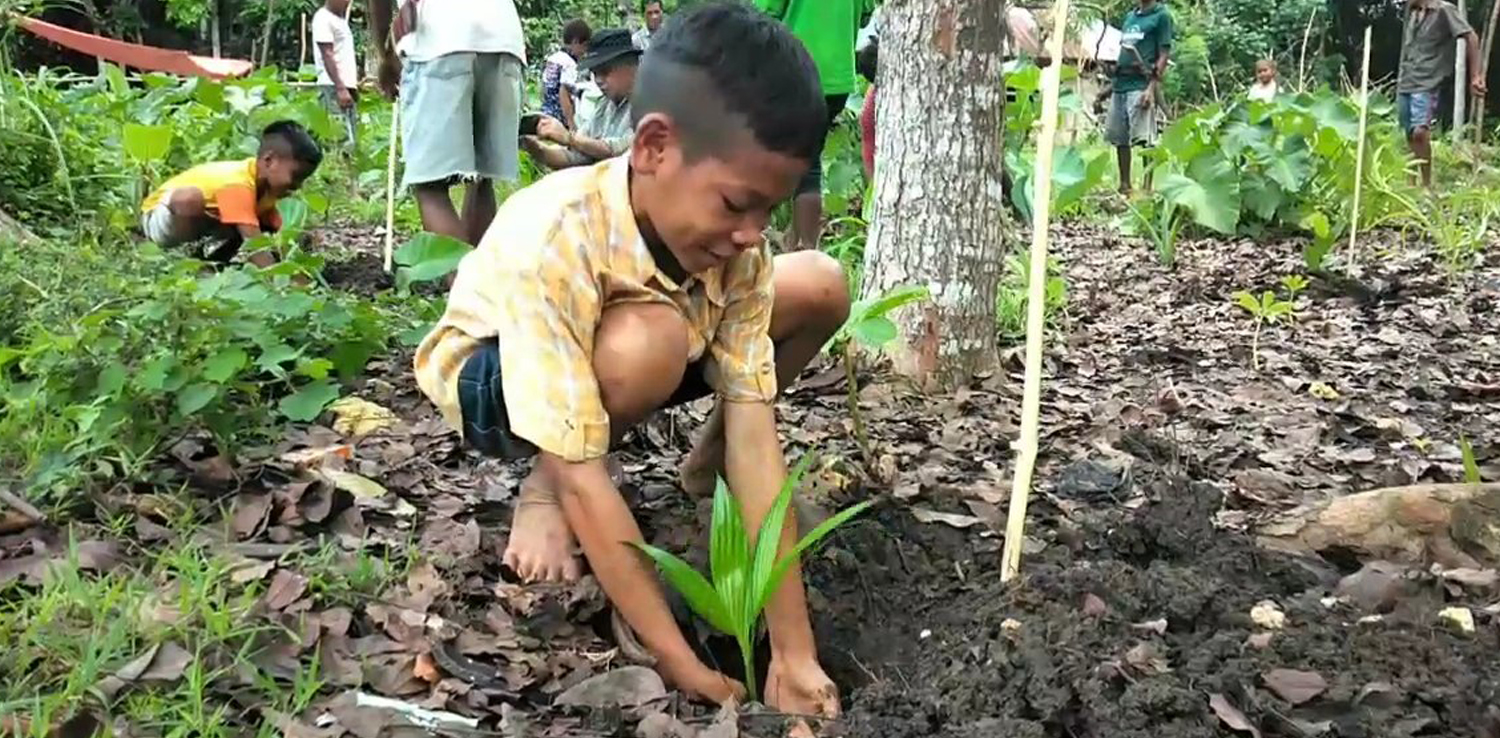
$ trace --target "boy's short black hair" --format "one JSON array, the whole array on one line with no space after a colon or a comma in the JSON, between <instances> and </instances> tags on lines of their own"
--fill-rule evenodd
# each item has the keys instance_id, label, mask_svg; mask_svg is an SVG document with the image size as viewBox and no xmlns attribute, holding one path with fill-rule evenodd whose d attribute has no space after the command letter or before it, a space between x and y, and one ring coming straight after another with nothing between
<instances>
[{"instance_id":1,"label":"boy's short black hair","mask_svg":"<svg viewBox=\"0 0 1500 738\"><path fill-rule=\"evenodd\" d=\"M703 4L673 15L653 37L650 50L643 56L631 102L634 125L651 113L665 113L679 126L689 160L735 140L728 132L746 128L763 148L808 161L820 156L826 131L827 114L816 66L802 43L777 21L743 3L722 1Z\"/></svg>"},{"instance_id":2,"label":"boy's short black hair","mask_svg":"<svg viewBox=\"0 0 1500 738\"><path fill-rule=\"evenodd\" d=\"M641 13L645 13L648 7L654 4L660 6L664 9L663 0L642 0L640 6Z\"/></svg>"},{"instance_id":3,"label":"boy's short black hair","mask_svg":"<svg viewBox=\"0 0 1500 738\"><path fill-rule=\"evenodd\" d=\"M872 84L876 81L878 65L878 37L872 37L865 46L856 52L855 63L857 72L868 82Z\"/></svg>"},{"instance_id":4,"label":"boy's short black hair","mask_svg":"<svg viewBox=\"0 0 1500 738\"><path fill-rule=\"evenodd\" d=\"M569 21L563 26L562 33L563 43L568 44L579 42L588 42L592 36L592 30L588 23L584 19L576 18Z\"/></svg>"},{"instance_id":5,"label":"boy's short black hair","mask_svg":"<svg viewBox=\"0 0 1500 738\"><path fill-rule=\"evenodd\" d=\"M308 131L300 124L291 120L281 120L268 125L262 132L258 155L273 153L291 158L307 166L309 171L315 170L321 163L323 156L321 149Z\"/></svg>"}]
</instances>

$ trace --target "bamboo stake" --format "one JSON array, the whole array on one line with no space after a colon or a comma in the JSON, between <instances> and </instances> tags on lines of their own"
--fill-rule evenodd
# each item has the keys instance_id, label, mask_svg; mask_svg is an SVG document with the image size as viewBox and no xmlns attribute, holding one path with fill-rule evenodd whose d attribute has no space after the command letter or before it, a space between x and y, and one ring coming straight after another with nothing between
<instances>
[{"instance_id":1,"label":"bamboo stake","mask_svg":"<svg viewBox=\"0 0 1500 738\"><path fill-rule=\"evenodd\" d=\"M1060 79L1069 0L1057 0L1053 12L1054 30L1048 44L1052 63L1042 71L1042 128L1039 135L1033 175L1033 223L1029 270L1026 360L1020 435L1016 467L1010 500L1002 562L1001 582L1007 582L1018 575L1023 542L1026 510L1038 447L1047 253L1049 231L1053 152L1058 126Z\"/></svg>"},{"instance_id":2,"label":"bamboo stake","mask_svg":"<svg viewBox=\"0 0 1500 738\"><path fill-rule=\"evenodd\" d=\"M308 20L307 14L303 13L301 16L299 39L299 50L298 54L299 64L299 69L307 64L307 58L306 54L307 50Z\"/></svg>"},{"instance_id":3,"label":"bamboo stake","mask_svg":"<svg viewBox=\"0 0 1500 738\"><path fill-rule=\"evenodd\" d=\"M400 131L399 124L401 103L397 101L392 104L391 124L388 142L388 157L386 207L384 254L384 268L387 273L393 273L394 231L394 210L395 176Z\"/></svg>"},{"instance_id":4,"label":"bamboo stake","mask_svg":"<svg viewBox=\"0 0 1500 738\"><path fill-rule=\"evenodd\" d=\"M1359 223L1359 215L1365 151L1368 111L1369 72L1371 53L1371 40L1372 26L1367 26L1365 30L1361 82L1360 109L1360 117L1358 129L1357 153L1354 191L1349 236L1349 247L1351 251L1355 248Z\"/></svg>"},{"instance_id":5,"label":"bamboo stake","mask_svg":"<svg viewBox=\"0 0 1500 738\"><path fill-rule=\"evenodd\" d=\"M1497 23L1500 23L1500 0L1491 3L1491 14L1485 28L1481 51L1480 68L1481 77L1487 80L1492 53ZM1486 108L1486 100L1481 97L1476 101L1475 120L1475 140L1476 144L1482 143L1484 138L1484 123Z\"/></svg>"}]
</instances>

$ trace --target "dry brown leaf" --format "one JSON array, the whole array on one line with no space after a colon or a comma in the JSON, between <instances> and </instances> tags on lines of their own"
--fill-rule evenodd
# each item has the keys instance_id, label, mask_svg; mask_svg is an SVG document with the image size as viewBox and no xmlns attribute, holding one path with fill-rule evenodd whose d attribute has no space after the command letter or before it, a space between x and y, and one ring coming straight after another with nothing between
<instances>
[{"instance_id":1,"label":"dry brown leaf","mask_svg":"<svg viewBox=\"0 0 1500 738\"><path fill-rule=\"evenodd\" d=\"M264 596L264 601L267 608L273 611L280 611L284 610L294 603L305 593L308 583L306 577L286 569L280 569L275 574Z\"/></svg>"},{"instance_id":2,"label":"dry brown leaf","mask_svg":"<svg viewBox=\"0 0 1500 738\"><path fill-rule=\"evenodd\" d=\"M1319 673L1278 668L1266 673L1263 678L1268 689L1293 706L1299 705L1309 701L1326 691L1329 685Z\"/></svg>"},{"instance_id":3,"label":"dry brown leaf","mask_svg":"<svg viewBox=\"0 0 1500 738\"><path fill-rule=\"evenodd\" d=\"M1268 648L1276 633L1270 632L1254 633L1247 637L1246 641L1246 645L1258 649L1263 649Z\"/></svg>"},{"instance_id":4,"label":"dry brown leaf","mask_svg":"<svg viewBox=\"0 0 1500 738\"><path fill-rule=\"evenodd\" d=\"M430 652L417 655L413 669L413 674L416 678L424 681L430 684L435 684L443 678Z\"/></svg>"},{"instance_id":5,"label":"dry brown leaf","mask_svg":"<svg viewBox=\"0 0 1500 738\"><path fill-rule=\"evenodd\" d=\"M231 529L240 540L247 540L261 532L269 516L273 501L273 495L266 493L246 493L236 495L231 518Z\"/></svg>"},{"instance_id":6,"label":"dry brown leaf","mask_svg":"<svg viewBox=\"0 0 1500 738\"><path fill-rule=\"evenodd\" d=\"M1210 694L1209 705L1219 719L1232 730L1249 733L1255 738L1261 738L1261 731L1251 723L1244 713L1232 704L1224 695L1217 693Z\"/></svg>"},{"instance_id":7,"label":"dry brown leaf","mask_svg":"<svg viewBox=\"0 0 1500 738\"><path fill-rule=\"evenodd\" d=\"M964 529L983 524L984 520L975 516L940 512L924 508L912 508L911 512L918 521L924 523L941 523L955 528Z\"/></svg>"},{"instance_id":8,"label":"dry brown leaf","mask_svg":"<svg viewBox=\"0 0 1500 738\"><path fill-rule=\"evenodd\" d=\"M263 580L275 567L275 562L271 560L260 560L244 558L232 565L228 571L230 580L237 584L244 584L249 582Z\"/></svg>"},{"instance_id":9,"label":"dry brown leaf","mask_svg":"<svg viewBox=\"0 0 1500 738\"><path fill-rule=\"evenodd\" d=\"M1137 644L1127 651L1124 658L1126 663L1132 667L1139 673L1147 675L1162 674L1172 671L1165 657L1161 655L1153 645L1145 642Z\"/></svg>"},{"instance_id":10,"label":"dry brown leaf","mask_svg":"<svg viewBox=\"0 0 1500 738\"><path fill-rule=\"evenodd\" d=\"M340 468L343 462L353 458L353 446L341 443L331 445L300 449L284 454L280 457L281 461L298 469L317 467Z\"/></svg>"},{"instance_id":11,"label":"dry brown leaf","mask_svg":"<svg viewBox=\"0 0 1500 738\"><path fill-rule=\"evenodd\" d=\"M333 430L344 435L357 438L395 425L397 417L391 410L369 401L353 396L341 398L327 407L335 416Z\"/></svg>"}]
</instances>

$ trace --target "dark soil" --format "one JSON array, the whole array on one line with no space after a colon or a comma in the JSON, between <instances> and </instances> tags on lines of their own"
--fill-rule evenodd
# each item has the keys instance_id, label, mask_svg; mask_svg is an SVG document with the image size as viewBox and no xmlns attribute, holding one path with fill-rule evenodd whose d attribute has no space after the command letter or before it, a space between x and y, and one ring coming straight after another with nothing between
<instances>
[{"instance_id":1,"label":"dark soil","mask_svg":"<svg viewBox=\"0 0 1500 738\"><path fill-rule=\"evenodd\" d=\"M1149 503L1134 511L1090 510L1072 547L1059 542L1026 561L1024 581L1017 588L1000 585L996 547L973 542L889 508L849 528L813 569L811 580L826 606L818 619L824 657L840 681L854 687L846 702L846 735L891 738L923 736L1217 736L1227 732L1209 706L1210 694L1220 693L1268 736L1493 736L1500 730L1500 633L1493 624L1470 637L1449 632L1432 617L1441 604L1367 624L1347 604L1323 605L1337 574L1322 565L1263 552L1245 537L1216 530L1209 521L1222 496L1207 486L1165 480L1152 486ZM1273 668L1316 672L1327 681L1327 692L1296 708L1273 695L1262 680ZM1279 603L1288 620L1263 649L1250 645L1252 607L1264 599ZM1157 633L1138 624L1163 619L1166 631ZM1085 597L1099 598L1086 612Z\"/></svg>"}]
</instances>

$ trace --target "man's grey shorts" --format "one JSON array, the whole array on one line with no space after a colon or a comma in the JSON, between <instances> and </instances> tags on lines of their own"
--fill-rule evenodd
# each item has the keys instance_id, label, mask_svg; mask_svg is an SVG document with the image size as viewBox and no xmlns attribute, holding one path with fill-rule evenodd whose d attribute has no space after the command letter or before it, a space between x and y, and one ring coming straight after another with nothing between
<instances>
[{"instance_id":1,"label":"man's grey shorts","mask_svg":"<svg viewBox=\"0 0 1500 738\"><path fill-rule=\"evenodd\" d=\"M404 169L403 186L475 178L514 180L518 172L518 138L523 79L522 63L516 57L503 53L456 52L425 61L406 61L401 76L401 100Z\"/></svg>"},{"instance_id":2,"label":"man's grey shorts","mask_svg":"<svg viewBox=\"0 0 1500 738\"><path fill-rule=\"evenodd\" d=\"M1155 105L1142 111L1140 104L1143 96L1147 94L1145 90L1131 91L1115 92L1111 95L1105 130L1105 138L1111 144L1118 147L1127 146L1154 146L1158 139L1158 120L1159 110Z\"/></svg>"}]
</instances>

